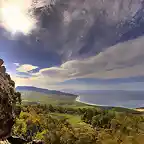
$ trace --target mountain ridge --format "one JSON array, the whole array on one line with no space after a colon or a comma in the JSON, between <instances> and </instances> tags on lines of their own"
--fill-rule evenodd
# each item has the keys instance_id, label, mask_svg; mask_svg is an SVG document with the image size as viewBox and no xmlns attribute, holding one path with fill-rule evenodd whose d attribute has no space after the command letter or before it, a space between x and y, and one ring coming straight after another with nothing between
<instances>
[{"instance_id":1,"label":"mountain ridge","mask_svg":"<svg viewBox=\"0 0 144 144\"><path fill-rule=\"evenodd\" d=\"M56 90L52 90L40 88L31 86L18 86L17 85L16 90L21 92L22 91L30 91L39 92L47 94L53 94L62 95L71 96L75 96L73 97L77 96L77 95L65 92L58 91Z\"/></svg>"}]
</instances>

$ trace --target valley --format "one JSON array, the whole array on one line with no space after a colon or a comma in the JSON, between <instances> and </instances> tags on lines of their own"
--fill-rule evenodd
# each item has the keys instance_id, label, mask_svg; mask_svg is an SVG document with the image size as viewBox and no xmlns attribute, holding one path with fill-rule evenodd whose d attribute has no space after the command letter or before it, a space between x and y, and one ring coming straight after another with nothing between
<instances>
[{"instance_id":1,"label":"valley","mask_svg":"<svg viewBox=\"0 0 144 144\"><path fill-rule=\"evenodd\" d=\"M38 139L42 140L47 144L58 144L56 143L65 144L69 143L88 144L120 144L119 141L121 141L125 144L131 144L134 142L138 144L143 144L144 138L144 117L142 113L132 109L123 108L119 107L109 107L93 106L82 103L75 101L77 97L64 95L48 94L31 91L21 91L22 96L22 100L21 111L20 116L16 120L16 122L13 128L13 135L18 135L26 139L31 140Z\"/></svg>"}]
</instances>

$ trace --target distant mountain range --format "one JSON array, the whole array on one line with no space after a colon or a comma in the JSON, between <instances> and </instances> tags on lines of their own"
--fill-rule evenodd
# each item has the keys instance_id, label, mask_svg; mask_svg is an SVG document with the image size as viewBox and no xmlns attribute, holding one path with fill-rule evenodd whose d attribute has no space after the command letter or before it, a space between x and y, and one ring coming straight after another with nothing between
<instances>
[{"instance_id":1,"label":"distant mountain range","mask_svg":"<svg viewBox=\"0 0 144 144\"><path fill-rule=\"evenodd\" d=\"M17 89L16 90L21 92L22 91L31 91L43 93L48 94L52 94L61 95L72 96L76 97L78 96L70 93L60 92L62 91L51 90L39 88L30 86L19 86L15 88Z\"/></svg>"}]
</instances>

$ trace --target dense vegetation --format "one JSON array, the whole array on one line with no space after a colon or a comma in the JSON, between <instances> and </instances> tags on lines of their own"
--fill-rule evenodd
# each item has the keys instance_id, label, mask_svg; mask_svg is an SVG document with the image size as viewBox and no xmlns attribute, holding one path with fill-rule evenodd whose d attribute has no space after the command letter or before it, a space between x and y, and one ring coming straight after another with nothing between
<instances>
[{"instance_id":1,"label":"dense vegetation","mask_svg":"<svg viewBox=\"0 0 144 144\"><path fill-rule=\"evenodd\" d=\"M17 135L29 140L34 139L38 139L42 140L47 144L143 144L144 140L144 117L139 114L134 114L130 112L117 112L114 110L103 110L99 108L94 107L74 108L76 107L66 107L48 104L43 105L41 104L37 104L33 105L23 105L19 118L16 119L16 122L13 128L13 135Z\"/></svg>"}]
</instances>

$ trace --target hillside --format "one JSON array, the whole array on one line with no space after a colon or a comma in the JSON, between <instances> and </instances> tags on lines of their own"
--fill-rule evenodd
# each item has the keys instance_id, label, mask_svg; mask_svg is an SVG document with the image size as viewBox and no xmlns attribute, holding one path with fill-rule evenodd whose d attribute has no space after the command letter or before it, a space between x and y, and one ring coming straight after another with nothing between
<instances>
[{"instance_id":1,"label":"hillside","mask_svg":"<svg viewBox=\"0 0 144 144\"><path fill-rule=\"evenodd\" d=\"M69 142L76 144L96 144L94 143L103 144L112 144L110 143L119 144L120 141L124 144L132 143L143 144L144 136L143 134L144 130L144 125L143 121L144 119L142 113L136 113L135 111L122 108L109 108L109 109L101 107L95 106L91 106L77 102L75 101L75 97L71 96L53 94L49 94L31 91L21 91L22 97L23 102L21 107L22 109L20 116L17 119L12 131L13 135L17 135L23 138L28 141L33 141L31 140L38 139L44 141L44 143L49 144L69 144Z\"/></svg>"},{"instance_id":2,"label":"hillside","mask_svg":"<svg viewBox=\"0 0 144 144\"><path fill-rule=\"evenodd\" d=\"M75 101L75 97L66 96L66 95L51 94L47 94L33 91L21 91L23 102L36 102L48 104L56 104L60 103L59 104L64 101L68 104L70 100L71 101Z\"/></svg>"},{"instance_id":3,"label":"hillside","mask_svg":"<svg viewBox=\"0 0 144 144\"><path fill-rule=\"evenodd\" d=\"M13 134L22 136L26 139L32 140L33 139L39 139L43 140L47 144L67 144L71 143L76 144L121 144L119 143L128 144L143 144L144 138L144 117L141 115L133 115L132 113L118 112L114 110L102 110L98 108L94 107L78 107L80 108L72 107L65 107L51 104L45 105L39 104L35 105L29 104L31 105L23 105L22 110L20 116L16 121L16 123L13 129Z\"/></svg>"},{"instance_id":4,"label":"hillside","mask_svg":"<svg viewBox=\"0 0 144 144\"><path fill-rule=\"evenodd\" d=\"M131 109L119 107L106 106L92 105L84 103L83 103L76 101L76 97L72 96L63 95L53 94L48 94L32 91L21 91L22 103L25 104L29 104L27 105L34 104L44 104L48 105L52 104L53 106L57 106L73 108L75 109L82 108L98 108L104 110L113 110L117 112L124 112L136 114L142 114L141 112L136 109Z\"/></svg>"},{"instance_id":5,"label":"hillside","mask_svg":"<svg viewBox=\"0 0 144 144\"><path fill-rule=\"evenodd\" d=\"M76 98L78 96L73 94L72 94L59 91L53 90L44 89L35 87L25 86L19 86L15 88L17 89L15 90L20 91L30 91L42 93L49 94L57 95L62 96L72 96Z\"/></svg>"}]
</instances>

